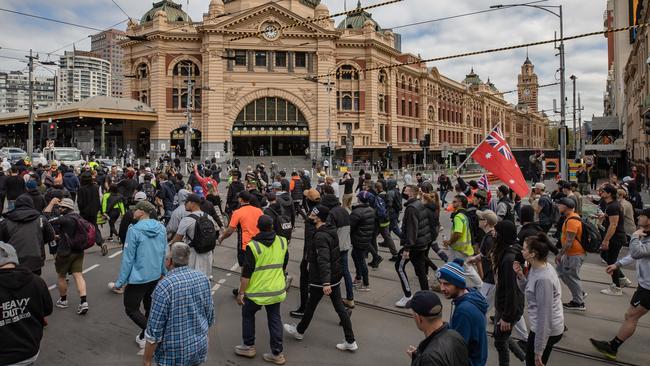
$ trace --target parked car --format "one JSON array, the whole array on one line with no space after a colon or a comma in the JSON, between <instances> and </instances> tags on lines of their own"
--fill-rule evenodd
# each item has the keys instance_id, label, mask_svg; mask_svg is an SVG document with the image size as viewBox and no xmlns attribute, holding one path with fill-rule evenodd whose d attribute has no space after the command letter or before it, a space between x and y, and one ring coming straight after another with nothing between
<instances>
[{"instance_id":1,"label":"parked car","mask_svg":"<svg viewBox=\"0 0 650 366\"><path fill-rule=\"evenodd\" d=\"M19 148L13 147L5 147L1 149L0 150L1 156L3 157L7 157L8 160L12 163L14 163L21 159L24 159L27 155L27 153L23 150Z\"/></svg>"}]
</instances>

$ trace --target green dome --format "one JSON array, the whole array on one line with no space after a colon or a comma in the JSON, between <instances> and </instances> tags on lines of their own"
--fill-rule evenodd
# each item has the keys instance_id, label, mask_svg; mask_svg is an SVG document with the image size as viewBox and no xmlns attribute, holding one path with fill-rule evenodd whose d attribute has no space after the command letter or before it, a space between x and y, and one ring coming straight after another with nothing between
<instances>
[{"instance_id":1,"label":"green dome","mask_svg":"<svg viewBox=\"0 0 650 366\"><path fill-rule=\"evenodd\" d=\"M371 14L365 11L361 11L361 12L353 14L348 15L342 22L338 24L337 29L361 29L366 21L371 21L374 25L375 30L378 31L382 29L374 19L373 20ZM359 0L357 4L357 9L361 9L361 1Z\"/></svg>"},{"instance_id":2,"label":"green dome","mask_svg":"<svg viewBox=\"0 0 650 366\"><path fill-rule=\"evenodd\" d=\"M465 79L463 81L464 84L472 85L476 85L477 86L483 84L482 80L480 78L476 73L475 75L473 68L472 68L469 74L467 74Z\"/></svg>"},{"instance_id":3,"label":"green dome","mask_svg":"<svg viewBox=\"0 0 650 366\"><path fill-rule=\"evenodd\" d=\"M163 0L153 4L153 8L143 15L140 22L140 24L153 21L155 13L159 10L165 11L167 18L169 22L192 22L192 21L188 14L183 11L181 5L177 4L170 0Z\"/></svg>"}]
</instances>

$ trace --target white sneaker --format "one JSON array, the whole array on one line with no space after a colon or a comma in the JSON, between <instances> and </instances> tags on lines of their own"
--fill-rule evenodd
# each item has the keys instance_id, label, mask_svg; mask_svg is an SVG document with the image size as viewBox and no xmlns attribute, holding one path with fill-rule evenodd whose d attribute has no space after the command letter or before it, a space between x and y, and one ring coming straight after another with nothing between
<instances>
[{"instance_id":1,"label":"white sneaker","mask_svg":"<svg viewBox=\"0 0 650 366\"><path fill-rule=\"evenodd\" d=\"M89 306L87 302L82 302L78 307L77 314L79 315L83 315L87 314L88 310L89 310Z\"/></svg>"},{"instance_id":2,"label":"white sneaker","mask_svg":"<svg viewBox=\"0 0 650 366\"><path fill-rule=\"evenodd\" d=\"M296 326L297 325L288 324L284 324L284 330L298 340L302 340L304 337L304 335L298 332Z\"/></svg>"},{"instance_id":3,"label":"white sneaker","mask_svg":"<svg viewBox=\"0 0 650 366\"><path fill-rule=\"evenodd\" d=\"M621 296L623 295L622 290L621 288L616 286L613 284L611 284L610 287L607 288L600 291L603 294L611 296Z\"/></svg>"},{"instance_id":4,"label":"white sneaker","mask_svg":"<svg viewBox=\"0 0 650 366\"><path fill-rule=\"evenodd\" d=\"M140 338L140 332L137 336L136 334L136 338L135 340L138 345L141 348L139 349L144 349L146 344L146 342L144 338Z\"/></svg>"},{"instance_id":5,"label":"white sneaker","mask_svg":"<svg viewBox=\"0 0 650 366\"><path fill-rule=\"evenodd\" d=\"M621 288L624 287L632 287L632 281L630 280L626 277L623 277L619 279Z\"/></svg>"},{"instance_id":6,"label":"white sneaker","mask_svg":"<svg viewBox=\"0 0 650 366\"><path fill-rule=\"evenodd\" d=\"M63 300L59 299L58 301L57 299L56 306L59 308L67 308L68 306L68 302L67 300Z\"/></svg>"},{"instance_id":7,"label":"white sneaker","mask_svg":"<svg viewBox=\"0 0 650 366\"><path fill-rule=\"evenodd\" d=\"M356 341L349 343L346 341L342 342L344 343L340 343L336 345L336 348L342 351L350 351L354 352L354 351L358 350L358 346L356 342Z\"/></svg>"},{"instance_id":8,"label":"white sneaker","mask_svg":"<svg viewBox=\"0 0 650 366\"><path fill-rule=\"evenodd\" d=\"M411 297L407 297L405 296L403 297L395 303L395 306L400 308L404 308L408 302L409 301L411 300Z\"/></svg>"}]
</instances>

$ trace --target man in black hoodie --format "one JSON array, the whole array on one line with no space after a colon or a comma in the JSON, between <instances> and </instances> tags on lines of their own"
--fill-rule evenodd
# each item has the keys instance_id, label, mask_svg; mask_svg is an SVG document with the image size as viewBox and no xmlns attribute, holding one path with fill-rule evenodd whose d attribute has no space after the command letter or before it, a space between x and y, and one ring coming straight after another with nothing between
<instances>
[{"instance_id":1,"label":"man in black hoodie","mask_svg":"<svg viewBox=\"0 0 650 366\"><path fill-rule=\"evenodd\" d=\"M45 252L44 245L49 242L55 240L55 233L53 227L45 217L39 212L35 210L32 199L29 195L23 194L16 199L15 208L4 215L4 219L0 223L0 240L5 242L12 243L18 254L18 257L22 267L31 271L35 274L40 275L45 259Z\"/></svg>"},{"instance_id":2,"label":"man in black hoodie","mask_svg":"<svg viewBox=\"0 0 650 366\"><path fill-rule=\"evenodd\" d=\"M51 314L53 309L52 300L47 286L43 280L25 268L17 268L19 261L15 250L12 245L0 241L0 311L0 352L0 359L3 364L21 364L30 365L37 360L45 322L45 317Z\"/></svg>"},{"instance_id":3,"label":"man in black hoodie","mask_svg":"<svg viewBox=\"0 0 650 366\"><path fill-rule=\"evenodd\" d=\"M229 186L227 191L226 204L226 214L231 216L234 211L239 207L239 202L238 197L239 193L245 190L244 184L240 181L241 177L241 171L235 170L231 172L232 181Z\"/></svg>"},{"instance_id":4,"label":"man in black hoodie","mask_svg":"<svg viewBox=\"0 0 650 366\"><path fill-rule=\"evenodd\" d=\"M315 312L317 306L324 295L329 296L343 326L345 337L345 341L336 345L337 349L344 351L356 351L358 346L355 340L351 322L342 300L340 286L342 279L342 268L339 245L335 227L326 223L329 212L328 208L322 205L318 205L311 211L309 218L316 224L316 231L308 254L309 270L309 297L304 314L299 325L284 324L284 329L296 339L302 340Z\"/></svg>"},{"instance_id":5,"label":"man in black hoodie","mask_svg":"<svg viewBox=\"0 0 650 366\"><path fill-rule=\"evenodd\" d=\"M290 218L292 228L295 227L295 220L296 214L291 196L288 191L288 180L285 188L285 183L275 182L272 185L273 191L275 192L277 201L280 205L282 215L285 215Z\"/></svg>"},{"instance_id":6,"label":"man in black hoodie","mask_svg":"<svg viewBox=\"0 0 650 366\"><path fill-rule=\"evenodd\" d=\"M527 237L536 236L540 233L545 231L538 223L534 221L534 216L535 212L533 207L529 205L524 205L526 206L522 206L520 214L520 221L522 225L517 236L518 240L518 244L523 246L524 241Z\"/></svg>"},{"instance_id":7,"label":"man in black hoodie","mask_svg":"<svg viewBox=\"0 0 650 366\"><path fill-rule=\"evenodd\" d=\"M21 194L25 193L25 182L23 178L18 175L19 171L17 167L11 167L10 174L7 178L5 184L6 184L7 194L6 194L8 210L12 210L14 207L15 201Z\"/></svg>"}]
</instances>

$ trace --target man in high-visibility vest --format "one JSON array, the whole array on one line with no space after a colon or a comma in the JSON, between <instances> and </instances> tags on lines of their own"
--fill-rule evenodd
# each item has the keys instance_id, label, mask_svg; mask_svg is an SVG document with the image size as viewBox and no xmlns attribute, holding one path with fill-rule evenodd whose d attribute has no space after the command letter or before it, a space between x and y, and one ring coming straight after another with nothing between
<instances>
[{"instance_id":1,"label":"man in high-visibility vest","mask_svg":"<svg viewBox=\"0 0 650 366\"><path fill-rule=\"evenodd\" d=\"M454 210L451 216L452 222L452 230L450 240L444 240L443 245L449 250L449 260L452 261L458 257L466 261L468 257L473 256L475 251L472 241L470 221L467 215L466 211L468 204L467 197L463 195L456 195L451 203ZM464 263L465 274L468 287L473 288L480 288L482 285L482 281L478 273L474 264Z\"/></svg>"},{"instance_id":2,"label":"man in high-visibility vest","mask_svg":"<svg viewBox=\"0 0 650 366\"><path fill-rule=\"evenodd\" d=\"M286 299L286 287L285 272L288 261L288 249L287 240L274 232L273 219L267 215L261 215L258 220L257 226L260 232L252 238L245 250L245 256L237 299L238 305L243 305L242 312L242 328L243 344L235 346L235 353L240 356L252 358L257 354L254 346L255 338L255 314L262 306L266 308L270 338L271 353L263 353L263 359L268 362L281 365L286 362L282 345L283 331L280 310L280 304Z\"/></svg>"}]
</instances>

